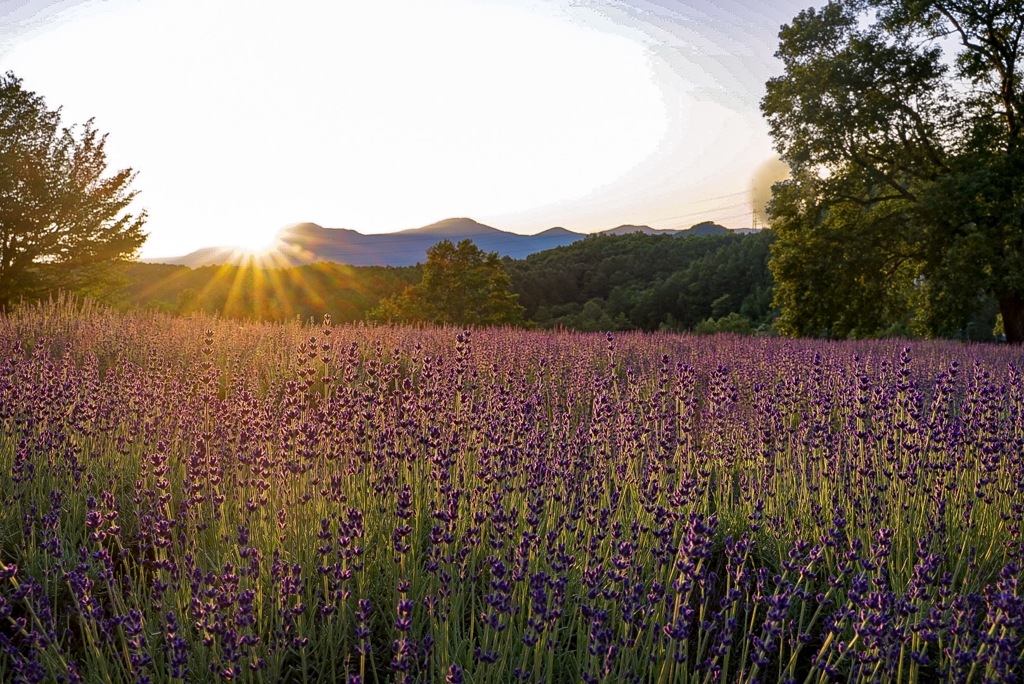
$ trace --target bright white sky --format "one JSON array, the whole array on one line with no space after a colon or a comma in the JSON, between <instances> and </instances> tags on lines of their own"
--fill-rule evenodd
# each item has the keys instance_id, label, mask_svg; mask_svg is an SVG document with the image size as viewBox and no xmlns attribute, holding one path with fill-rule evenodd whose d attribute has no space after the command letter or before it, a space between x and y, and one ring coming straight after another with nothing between
<instances>
[{"instance_id":1,"label":"bright white sky","mask_svg":"<svg viewBox=\"0 0 1024 684\"><path fill-rule=\"evenodd\" d=\"M765 80L781 70L773 58L778 28L813 0L733 0L672 2L644 0L429 0L0 0L0 71L11 70L53 107L62 106L65 124L90 119L107 134L110 167L137 169L138 206L149 212L144 256L170 256L213 245L265 246L283 226L300 221L370 233L418 227L444 218L466 216L504 230L533 233L558 225L580 232L604 230L626 222L674 229L710 219L736 229L752 225L752 191L758 169L774 157L758 106Z\"/></svg>"}]
</instances>

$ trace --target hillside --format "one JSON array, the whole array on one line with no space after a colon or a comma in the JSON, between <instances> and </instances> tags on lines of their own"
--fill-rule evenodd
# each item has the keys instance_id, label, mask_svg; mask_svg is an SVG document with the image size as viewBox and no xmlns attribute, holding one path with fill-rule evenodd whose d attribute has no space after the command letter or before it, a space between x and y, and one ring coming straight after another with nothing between
<instances>
[{"instance_id":1,"label":"hillside","mask_svg":"<svg viewBox=\"0 0 1024 684\"><path fill-rule=\"evenodd\" d=\"M480 249L514 259L522 259L536 253L581 241L588 236L557 226L532 235L513 233L482 224L470 218L451 218L425 226L391 233L365 234L352 229L328 228L310 222L294 224L283 229L274 248L263 257L269 262L281 267L327 262L357 266L411 266L425 261L427 249L445 238L455 242L471 239ZM251 259L251 255L230 247L207 247L182 256L152 259L146 262L198 267L225 264L242 264ZM607 235L645 234L688 236L730 233L729 229L707 222L685 230L659 230L644 226L624 225L602 232Z\"/></svg>"},{"instance_id":2,"label":"hillside","mask_svg":"<svg viewBox=\"0 0 1024 684\"><path fill-rule=\"evenodd\" d=\"M753 328L769 323L772 282L767 266L769 246L774 236L769 232L740 235L728 233L683 239L674 236L634 233L623 235L598 235L559 249L546 251L509 264L514 287L529 318L542 327L564 327L587 330L628 329L667 329L690 330L702 323L736 314Z\"/></svg>"},{"instance_id":3,"label":"hillside","mask_svg":"<svg viewBox=\"0 0 1024 684\"><path fill-rule=\"evenodd\" d=\"M336 322L358 322L383 298L401 293L407 286L419 280L419 268L355 267L325 263L270 269L249 265L206 266L193 269L185 266L134 262L123 264L119 275L122 285L112 296L114 303L124 308L154 309L182 316L198 312L220 315L227 318L277 321L281 320L319 318L328 312Z\"/></svg>"},{"instance_id":4,"label":"hillside","mask_svg":"<svg viewBox=\"0 0 1024 684\"><path fill-rule=\"evenodd\" d=\"M503 259L528 320L540 327L563 327L585 330L638 329L693 330L699 326L737 324L750 331L770 322L771 279L766 266L771 233L681 238L687 231L674 234L635 232L594 235L520 259ZM253 263L193 268L172 265L132 263L122 267L123 286L115 297L121 306L151 308L178 314L204 312L234 318L273 320L319 318L327 312L338 322L362 320L384 298L400 294L407 286L419 282L422 273L418 267L353 266L323 263L267 269ZM321 228L308 224L298 229L314 245ZM453 225L435 225L436 233L453 234ZM556 238L563 229L552 229Z\"/></svg>"}]
</instances>

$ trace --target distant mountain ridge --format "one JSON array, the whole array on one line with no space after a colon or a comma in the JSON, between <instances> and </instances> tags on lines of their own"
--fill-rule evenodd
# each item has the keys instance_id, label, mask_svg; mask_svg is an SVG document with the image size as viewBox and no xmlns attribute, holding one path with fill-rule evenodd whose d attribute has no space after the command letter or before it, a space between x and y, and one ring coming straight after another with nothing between
<instances>
[{"instance_id":1,"label":"distant mountain ridge","mask_svg":"<svg viewBox=\"0 0 1024 684\"><path fill-rule=\"evenodd\" d=\"M522 259L537 252L568 245L586 238L591 234L577 233L561 227L554 227L533 235L513 233L482 224L470 218L450 218L426 226L389 233L365 234L351 229L323 227L311 222L298 223L282 229L274 248L266 255L267 262L281 267L320 262L331 262L356 266L409 266L424 262L428 248L443 240L459 241L470 239L482 250L517 259ZM244 262L251 256L232 247L207 247L176 257L144 259L148 263L172 264L196 267ZM632 233L696 236L727 234L735 232L711 222L704 222L684 230L658 230L648 226L624 225L601 232L596 235L622 235Z\"/></svg>"}]
</instances>

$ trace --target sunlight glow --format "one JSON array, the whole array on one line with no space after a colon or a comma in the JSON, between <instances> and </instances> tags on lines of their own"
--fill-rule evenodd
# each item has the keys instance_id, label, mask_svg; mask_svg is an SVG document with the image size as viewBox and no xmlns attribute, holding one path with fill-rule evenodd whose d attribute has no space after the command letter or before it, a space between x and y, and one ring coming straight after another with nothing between
<instances>
[{"instance_id":1,"label":"sunlight glow","mask_svg":"<svg viewBox=\"0 0 1024 684\"><path fill-rule=\"evenodd\" d=\"M284 225L306 220L369 232L415 227L451 216L493 216L532 209L585 196L625 175L656 153L667 133L666 101L651 71L650 56L641 43L574 23L555 10L488 0L395 1L379 3L314 0L298 3L207 2L203 0L108 1L86 3L73 18L20 44L4 61L53 105L63 104L66 121L80 122L94 115L99 129L107 132L111 166L137 168L140 204L148 209L150 237L143 254L175 254L210 245L238 245L259 253Z\"/></svg>"},{"instance_id":2,"label":"sunlight glow","mask_svg":"<svg viewBox=\"0 0 1024 684\"><path fill-rule=\"evenodd\" d=\"M253 232L239 236L232 244L238 256L258 260L275 250L279 243L275 235L268 239L262 232Z\"/></svg>"}]
</instances>

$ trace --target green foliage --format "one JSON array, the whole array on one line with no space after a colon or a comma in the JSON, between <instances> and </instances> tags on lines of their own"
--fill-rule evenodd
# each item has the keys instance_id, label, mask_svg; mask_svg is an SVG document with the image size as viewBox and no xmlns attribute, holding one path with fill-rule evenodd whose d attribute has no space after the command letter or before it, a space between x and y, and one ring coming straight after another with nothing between
<instances>
[{"instance_id":1,"label":"green foliage","mask_svg":"<svg viewBox=\"0 0 1024 684\"><path fill-rule=\"evenodd\" d=\"M1020 2L996 3L957 0L940 4L903 0L835 0L819 10L807 9L781 30L778 54L786 72L768 82L762 109L783 160L791 167L791 179L776 185L769 211L778 240L772 250L772 270L777 286L775 301L781 312L779 327L785 334L864 338L902 330L930 336L972 336L997 301L1010 341L1024 342L1024 153L1020 150L1024 105L1019 44L1024 30L1024 9Z\"/></svg>"},{"instance_id":2,"label":"green foliage","mask_svg":"<svg viewBox=\"0 0 1024 684\"><path fill-rule=\"evenodd\" d=\"M391 322L427 322L442 325L514 325L522 323L523 308L518 302L518 296L512 292L509 274L496 252L483 252L469 239L454 244L448 240L441 241L428 250L421 282L406 289L401 295L385 299L371 314L372 319Z\"/></svg>"},{"instance_id":3,"label":"green foliage","mask_svg":"<svg viewBox=\"0 0 1024 684\"><path fill-rule=\"evenodd\" d=\"M899 322L906 323L916 272L911 246L899 238L905 217L891 203L872 206L847 204L811 212L808 208L816 199L803 197L802 191L817 184L795 182L778 186L771 206L777 217L772 227L778 238L772 249L771 269L776 285L775 296L781 310L777 326L783 334L843 338L872 337Z\"/></svg>"},{"instance_id":4,"label":"green foliage","mask_svg":"<svg viewBox=\"0 0 1024 684\"><path fill-rule=\"evenodd\" d=\"M771 321L771 277L767 268L768 249L774 236L767 232L758 234L691 237L639 234L594 236L571 245L539 253L511 264L513 286L525 308L527 316L543 328L565 327L582 330L689 330L709 317L720 317L735 312L744 316L754 327Z\"/></svg>"},{"instance_id":5,"label":"green foliage","mask_svg":"<svg viewBox=\"0 0 1024 684\"><path fill-rule=\"evenodd\" d=\"M78 130L61 125L60 110L48 110L43 98L24 88L21 80L9 72L0 77L0 311L20 298L34 298L58 289L92 292L106 280L113 262L133 256L144 241L145 212L130 214L126 210L137 193L129 188L136 174L128 168L106 176L105 135L98 132L90 119Z\"/></svg>"},{"instance_id":6,"label":"green foliage","mask_svg":"<svg viewBox=\"0 0 1024 684\"><path fill-rule=\"evenodd\" d=\"M748 335L753 332L753 328L749 319L742 315L736 312L732 312L717 319L713 318L707 319L698 324L694 329L695 334L708 335L722 333L731 333L735 334Z\"/></svg>"}]
</instances>

